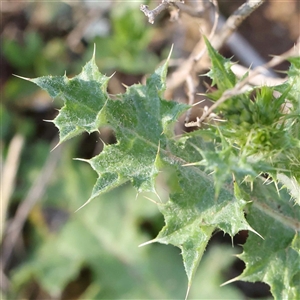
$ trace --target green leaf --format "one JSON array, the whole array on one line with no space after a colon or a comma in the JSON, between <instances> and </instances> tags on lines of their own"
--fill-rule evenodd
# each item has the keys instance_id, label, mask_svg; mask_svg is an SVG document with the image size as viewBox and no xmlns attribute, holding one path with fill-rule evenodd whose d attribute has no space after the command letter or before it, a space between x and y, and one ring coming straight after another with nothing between
<instances>
[{"instance_id":1,"label":"green leaf","mask_svg":"<svg viewBox=\"0 0 300 300\"><path fill-rule=\"evenodd\" d=\"M126 181L130 180L139 191L155 191L155 179L159 171L159 153L162 149L167 147L167 136L173 134L171 125L175 122L180 114L188 108L186 105L164 100L161 96L165 88L164 82L167 68L167 64L163 64L154 74L149 77L145 86L139 84L128 87L125 95L119 95L119 100L114 101L109 100L103 110L103 115L108 124L114 129L118 143L113 145L105 145L103 151L97 156L87 161L98 174L99 176L89 201L110 188L117 186Z\"/></svg>"},{"instance_id":2,"label":"green leaf","mask_svg":"<svg viewBox=\"0 0 300 300\"><path fill-rule=\"evenodd\" d=\"M238 257L246 263L246 268L242 274L229 282L240 280L253 282L262 281L270 285L272 293L275 299L298 299L300 296L299 266L300 256L299 238L300 224L299 219L300 211L299 206L295 206L284 189L278 194L272 185L267 186L257 182L254 185L251 195L253 202L247 214L247 220L251 226L261 233L264 239L259 238L258 236L250 232L246 243L244 246L244 252Z\"/></svg>"},{"instance_id":3,"label":"green leaf","mask_svg":"<svg viewBox=\"0 0 300 300\"><path fill-rule=\"evenodd\" d=\"M36 32L30 31L24 31L24 41L20 44L13 40L4 38L2 51L7 60L17 69L25 69L31 67L35 61L41 50L43 45L42 37Z\"/></svg>"},{"instance_id":4,"label":"green leaf","mask_svg":"<svg viewBox=\"0 0 300 300\"><path fill-rule=\"evenodd\" d=\"M100 125L110 125L114 130L118 141L116 145L105 146L102 153L88 161L99 175L90 200L102 193L125 182L130 180L138 190L142 189L154 192L154 181L158 171L156 164L159 148L167 146L167 137L173 134L171 126L182 112L188 109L187 105L172 102L162 99L162 94L165 88L165 80L167 69L167 63L161 66L154 74L149 77L145 86L140 84L129 87L124 95L119 95L117 100L109 99L106 89L108 78L99 73L94 57L87 63L80 74L69 80L66 76L46 77L37 78L31 80L49 93L51 97L61 97L65 102L65 106L61 109L59 114L54 121L60 132L60 143L85 131L89 133L97 131Z\"/></svg>"},{"instance_id":5,"label":"green leaf","mask_svg":"<svg viewBox=\"0 0 300 300\"><path fill-rule=\"evenodd\" d=\"M218 89L222 92L223 92L228 89L233 88L236 82L236 78L234 74L230 69L232 64L231 63L229 59L226 59L219 54L211 45L205 36L204 37L204 38L208 52L209 55L211 60L212 66L212 68L207 75L213 80L212 85L217 85Z\"/></svg>"}]
</instances>

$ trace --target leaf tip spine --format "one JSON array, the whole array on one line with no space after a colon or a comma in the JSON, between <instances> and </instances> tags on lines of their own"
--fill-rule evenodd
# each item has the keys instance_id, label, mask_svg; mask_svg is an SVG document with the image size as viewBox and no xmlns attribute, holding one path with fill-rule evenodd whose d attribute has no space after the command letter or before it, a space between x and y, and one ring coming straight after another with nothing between
<instances>
[{"instance_id":1,"label":"leaf tip spine","mask_svg":"<svg viewBox=\"0 0 300 300\"><path fill-rule=\"evenodd\" d=\"M77 158L73 158L73 160L86 162L89 163L90 163L88 159Z\"/></svg>"},{"instance_id":2,"label":"leaf tip spine","mask_svg":"<svg viewBox=\"0 0 300 300\"><path fill-rule=\"evenodd\" d=\"M185 297L185 300L189 299L188 298L189 292L190 292L191 284L189 281L188 285Z\"/></svg>"},{"instance_id":3,"label":"leaf tip spine","mask_svg":"<svg viewBox=\"0 0 300 300\"><path fill-rule=\"evenodd\" d=\"M123 86L127 89L129 88L129 86L123 83L120 84Z\"/></svg>"},{"instance_id":4,"label":"leaf tip spine","mask_svg":"<svg viewBox=\"0 0 300 300\"><path fill-rule=\"evenodd\" d=\"M93 51L92 60L95 61L96 49L96 45L94 42L94 47Z\"/></svg>"},{"instance_id":5,"label":"leaf tip spine","mask_svg":"<svg viewBox=\"0 0 300 300\"><path fill-rule=\"evenodd\" d=\"M251 227L247 230L249 230L253 232L254 233L264 240L265 240L263 236L261 235Z\"/></svg>"},{"instance_id":6,"label":"leaf tip spine","mask_svg":"<svg viewBox=\"0 0 300 300\"><path fill-rule=\"evenodd\" d=\"M156 239L154 239L143 243L138 246L138 247L142 247L150 244L156 242Z\"/></svg>"},{"instance_id":7,"label":"leaf tip spine","mask_svg":"<svg viewBox=\"0 0 300 300\"><path fill-rule=\"evenodd\" d=\"M109 76L108 75L108 79L111 79L116 73L116 71L114 72Z\"/></svg>"},{"instance_id":8,"label":"leaf tip spine","mask_svg":"<svg viewBox=\"0 0 300 300\"><path fill-rule=\"evenodd\" d=\"M20 76L15 74L11 74L14 76L21 79L28 81L33 81L34 79L29 78Z\"/></svg>"},{"instance_id":9,"label":"leaf tip spine","mask_svg":"<svg viewBox=\"0 0 300 300\"><path fill-rule=\"evenodd\" d=\"M155 201L156 200L149 198L151 197L144 196L143 197L151 202L156 204L157 206L159 203Z\"/></svg>"},{"instance_id":10,"label":"leaf tip spine","mask_svg":"<svg viewBox=\"0 0 300 300\"><path fill-rule=\"evenodd\" d=\"M220 287L221 287L234 282L240 280L240 276L233 278L221 284Z\"/></svg>"},{"instance_id":11,"label":"leaf tip spine","mask_svg":"<svg viewBox=\"0 0 300 300\"><path fill-rule=\"evenodd\" d=\"M167 63L170 59L173 51L174 45L174 44L172 44L171 47L170 51L167 58Z\"/></svg>"},{"instance_id":12,"label":"leaf tip spine","mask_svg":"<svg viewBox=\"0 0 300 300\"><path fill-rule=\"evenodd\" d=\"M77 209L75 210L75 214L76 213L83 208L89 203L90 203L93 198L89 198L86 202Z\"/></svg>"},{"instance_id":13,"label":"leaf tip spine","mask_svg":"<svg viewBox=\"0 0 300 300\"><path fill-rule=\"evenodd\" d=\"M52 152L57 148L57 147L61 145L61 141L59 141L54 147L54 148L49 151Z\"/></svg>"},{"instance_id":14,"label":"leaf tip spine","mask_svg":"<svg viewBox=\"0 0 300 300\"><path fill-rule=\"evenodd\" d=\"M52 120L43 119L44 122L54 123L54 121Z\"/></svg>"}]
</instances>

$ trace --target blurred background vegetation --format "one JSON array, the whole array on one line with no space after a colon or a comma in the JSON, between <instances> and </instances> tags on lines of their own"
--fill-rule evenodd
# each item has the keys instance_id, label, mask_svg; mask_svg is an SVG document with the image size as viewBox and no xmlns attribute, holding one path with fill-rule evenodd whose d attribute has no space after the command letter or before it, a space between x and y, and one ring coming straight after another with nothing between
<instances>
[{"instance_id":1,"label":"blurred background vegetation","mask_svg":"<svg viewBox=\"0 0 300 300\"><path fill-rule=\"evenodd\" d=\"M187 55L196 41L192 31L186 28L183 34L178 28L178 23L170 23L167 12L160 16L153 27L139 10L139 5L148 1L44 1L18 2L2 1L1 6L1 208L1 299L183 299L186 292L187 282L179 250L173 247L156 244L138 248L138 245L155 237L165 223L154 204L127 185L95 200L79 211L74 213L89 197L96 178L94 171L85 162L73 161L73 157L90 158L101 152L103 142L114 143L115 139L109 129L105 128L98 134L85 135L69 141L52 151L57 142L57 130L53 124L45 121L54 119L61 104L59 99L54 101L45 93L29 82L13 76L15 74L30 78L48 75L62 75L66 72L68 78L78 74L89 59L96 44L96 61L101 73L112 76L108 88L110 94L124 93L124 86L143 81L143 76L153 71L169 52L171 44L175 44L174 55ZM242 252L238 244L244 243L247 233L242 233L236 237L232 249L230 239L221 233L217 233L208 247L190 293L190 299L243 299L269 297L268 286L239 283L219 288L221 283L239 274L244 266L232 254ZM299 10L289 11L288 4L270 1L244 23L240 30L265 59L270 54L279 54L290 48L299 33L295 28L299 22ZM223 14L228 15L244 1L220 3ZM233 55L226 46L222 50L224 54ZM164 187L160 186L162 197L167 197ZM178 40L179 33L185 37Z\"/></svg>"}]
</instances>

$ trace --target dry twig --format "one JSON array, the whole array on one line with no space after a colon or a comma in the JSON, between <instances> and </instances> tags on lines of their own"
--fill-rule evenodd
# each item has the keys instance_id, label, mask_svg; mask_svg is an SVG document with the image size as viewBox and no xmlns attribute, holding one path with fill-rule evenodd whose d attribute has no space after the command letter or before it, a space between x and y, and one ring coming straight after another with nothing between
<instances>
[{"instance_id":1,"label":"dry twig","mask_svg":"<svg viewBox=\"0 0 300 300\"><path fill-rule=\"evenodd\" d=\"M265 0L248 0L247 2L242 5L228 18L226 22L222 28L214 37L211 41L212 46L217 50L221 48L232 33L236 31L243 21L260 6L262 5Z\"/></svg>"},{"instance_id":2,"label":"dry twig","mask_svg":"<svg viewBox=\"0 0 300 300\"><path fill-rule=\"evenodd\" d=\"M163 11L173 6L177 7L176 2L183 2L185 1L175 0L162 0L162 1L157 7L152 10L149 9L149 6L142 4L141 3L140 9L145 15L148 19L149 23L153 24L155 20L156 17Z\"/></svg>"}]
</instances>

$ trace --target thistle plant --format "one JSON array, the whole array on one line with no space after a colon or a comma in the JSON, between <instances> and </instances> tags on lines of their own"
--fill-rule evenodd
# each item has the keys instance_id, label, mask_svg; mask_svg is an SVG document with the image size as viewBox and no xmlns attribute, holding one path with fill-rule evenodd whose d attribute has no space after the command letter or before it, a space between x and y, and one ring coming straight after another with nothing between
<instances>
[{"instance_id":1,"label":"thistle plant","mask_svg":"<svg viewBox=\"0 0 300 300\"><path fill-rule=\"evenodd\" d=\"M222 231L233 238L240 230L247 230L249 234L242 253L237 256L245 262L246 267L242 274L230 281L241 280L253 282L262 281L268 284L275 299L299 299L299 232L300 136L300 57L290 59L291 64L286 82L278 86L257 86L232 95L217 107L215 120L188 133L175 135L174 126L180 116L190 109L190 105L164 100L168 60L149 76L145 84L137 84L127 87L125 94L115 95L112 100L106 90L109 79L98 71L94 55L78 75L70 79L66 76L47 76L29 80L48 92L51 97L64 100L64 105L53 122L58 129L61 143L84 132L99 132L104 125L113 129L118 143L105 146L102 152L89 160L84 160L99 174L90 197L84 205L106 192L129 181L139 192L152 192L157 194L157 175L161 173L168 177L169 200L156 202L158 208L164 217L165 224L156 238L142 245L156 242L179 246L188 279L188 292L203 254L214 232ZM246 78L238 79L231 69L231 62L220 55L206 39L207 50L213 66L207 75L211 78L215 90L205 95L215 102Z\"/></svg>"}]
</instances>

